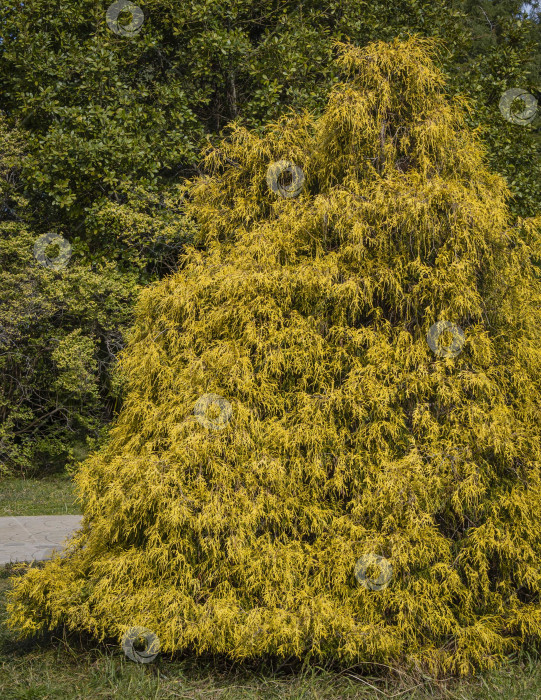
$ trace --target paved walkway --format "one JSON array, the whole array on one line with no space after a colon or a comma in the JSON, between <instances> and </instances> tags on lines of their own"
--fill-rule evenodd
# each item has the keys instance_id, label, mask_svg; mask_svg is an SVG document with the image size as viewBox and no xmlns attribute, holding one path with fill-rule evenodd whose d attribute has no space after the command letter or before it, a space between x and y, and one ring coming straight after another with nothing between
<instances>
[{"instance_id":1,"label":"paved walkway","mask_svg":"<svg viewBox=\"0 0 541 700\"><path fill-rule=\"evenodd\" d=\"M51 558L53 550L61 550L64 542L80 525L83 516L77 515L52 515L50 516L18 516L0 517L0 566L13 562L30 561L34 560L39 561Z\"/></svg>"}]
</instances>

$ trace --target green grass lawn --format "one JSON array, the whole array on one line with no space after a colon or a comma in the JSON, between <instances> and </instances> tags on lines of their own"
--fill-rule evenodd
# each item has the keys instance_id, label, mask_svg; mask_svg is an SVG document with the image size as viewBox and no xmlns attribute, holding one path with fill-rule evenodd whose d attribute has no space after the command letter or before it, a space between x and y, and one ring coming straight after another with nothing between
<instances>
[{"instance_id":1,"label":"green grass lawn","mask_svg":"<svg viewBox=\"0 0 541 700\"><path fill-rule=\"evenodd\" d=\"M532 700L541 698L541 663L526 659L510 662L501 670L476 676L466 680L434 681L426 677L412 677L399 669L380 668L386 676L372 676L361 666L341 671L318 668L303 669L298 665L268 659L258 663L235 664L220 658L192 658L188 656L172 659L159 655L152 664L137 664L127 659L118 644L98 643L84 636L62 633L49 633L33 640L18 641L5 625L5 594L11 584L9 576L17 575L9 565L0 569L0 697L4 700L85 700L89 698L143 700L159 700L171 698L221 700L285 699L290 700L316 699L321 700L391 698L415 699L432 698L452 698L464 700Z\"/></svg>"},{"instance_id":2,"label":"green grass lawn","mask_svg":"<svg viewBox=\"0 0 541 700\"><path fill-rule=\"evenodd\" d=\"M0 480L0 517L6 516L61 515L71 514L76 515L81 513L79 505L75 503L75 487L71 478L63 474L36 479L7 478Z\"/></svg>"}]
</instances>

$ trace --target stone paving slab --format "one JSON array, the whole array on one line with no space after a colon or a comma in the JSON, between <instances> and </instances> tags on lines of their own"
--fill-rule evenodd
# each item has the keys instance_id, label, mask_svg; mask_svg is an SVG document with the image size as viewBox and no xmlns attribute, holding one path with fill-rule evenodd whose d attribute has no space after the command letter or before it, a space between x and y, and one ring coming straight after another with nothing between
<instances>
[{"instance_id":1,"label":"stone paving slab","mask_svg":"<svg viewBox=\"0 0 541 700\"><path fill-rule=\"evenodd\" d=\"M51 558L53 550L61 550L66 539L70 537L80 526L82 519L82 515L52 515L48 516L18 516L0 517L0 567L10 562L41 561Z\"/></svg>"}]
</instances>

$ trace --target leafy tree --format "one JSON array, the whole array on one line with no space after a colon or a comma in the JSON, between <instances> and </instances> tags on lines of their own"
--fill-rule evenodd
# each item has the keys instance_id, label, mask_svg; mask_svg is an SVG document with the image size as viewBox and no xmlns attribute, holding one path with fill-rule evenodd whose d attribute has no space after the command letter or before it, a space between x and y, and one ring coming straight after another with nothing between
<instances>
[{"instance_id":1,"label":"leafy tree","mask_svg":"<svg viewBox=\"0 0 541 700\"><path fill-rule=\"evenodd\" d=\"M15 582L8 608L10 626L24 636L59 625L117 639L142 625L158 637L162 651L223 652L237 659L269 653L283 656L416 665L439 675L492 667L507 653L540 640L541 396L540 314L541 286L536 266L541 252L541 218L512 218L507 205L511 193L503 178L486 168L487 151L463 119L468 100L445 96L443 73L433 63L434 42L414 36L405 41L337 45L346 79L334 88L321 117L306 111L278 119L261 135L234 123L230 136L205 156L209 177L190 181L187 217L197 222L196 245L188 246L179 271L141 292L135 325L120 361L127 398L106 446L89 457L76 476L84 509L83 525L67 552Z\"/></svg>"},{"instance_id":2,"label":"leafy tree","mask_svg":"<svg viewBox=\"0 0 541 700\"><path fill-rule=\"evenodd\" d=\"M23 175L34 214L34 227L38 234L60 225L70 234L70 240L89 261L103 258L131 265L132 248L112 235L97 213L110 202L126 206L132 192L140 186L153 193L196 173L198 153L208 134L216 135L230 120L241 116L246 127L259 130L267 120L275 119L289 107L304 108L320 113L339 75L333 64L333 40L347 39L361 46L374 39L388 40L411 32L446 37L450 55L443 58L443 69L454 77L453 89L476 95L476 120L495 132L494 153L518 159L501 145L503 137L530 168L526 142L529 129L506 123L496 106L505 88L523 85L535 43L527 27L503 18L497 44L483 62L471 31L485 18L467 2L403 0L397 3L332 0L323 6L318 2L255 3L251 0L179 3L168 0L141 2L145 22L132 37L111 32L106 20L107 5L88 0L59 8L45 0L7 0L0 12L0 77L4 86L0 104L12 121L29 131L29 152ZM175 262L183 244L173 237L167 250L147 248L145 255L151 272L169 250ZM531 195L523 194L524 215L534 213L535 187Z\"/></svg>"},{"instance_id":3,"label":"leafy tree","mask_svg":"<svg viewBox=\"0 0 541 700\"><path fill-rule=\"evenodd\" d=\"M461 4L470 30L470 40L467 52L457 51L453 57L454 72L453 89L474 99L475 108L468 120L469 127L479 127L481 136L488 148L490 167L505 177L514 196L509 205L513 214L532 215L541 213L541 48L539 23L521 12L522 1L512 0L467 0ZM510 89L521 89L537 102L537 109L532 112L532 117L517 123L504 117L498 106L502 95ZM518 98L512 105L511 113L520 114L526 106Z\"/></svg>"},{"instance_id":4,"label":"leafy tree","mask_svg":"<svg viewBox=\"0 0 541 700\"><path fill-rule=\"evenodd\" d=\"M119 388L119 379L111 377L110 371L116 355L123 345L122 332L132 320L133 300L140 287L134 274L121 274L112 264L96 266L93 270L81 260L66 260L59 257L60 247L55 240L48 245L45 238L40 254L40 239L30 229L26 220L28 203L17 189L18 173L24 161L25 138L15 130L8 129L5 118L0 116L0 350L0 474L19 472L30 474L47 469L57 469L84 456L87 437L95 445L105 420L110 419Z\"/></svg>"}]
</instances>

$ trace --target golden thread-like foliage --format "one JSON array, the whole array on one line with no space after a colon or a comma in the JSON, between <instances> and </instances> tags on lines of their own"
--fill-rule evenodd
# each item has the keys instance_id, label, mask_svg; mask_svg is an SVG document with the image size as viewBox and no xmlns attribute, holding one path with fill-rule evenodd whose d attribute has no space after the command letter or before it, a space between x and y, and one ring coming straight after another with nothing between
<instances>
[{"instance_id":1,"label":"golden thread-like foliage","mask_svg":"<svg viewBox=\"0 0 541 700\"><path fill-rule=\"evenodd\" d=\"M204 157L209 176L188 184L187 217L198 225L197 245L188 248L178 272L142 292L136 321L120 365L126 388L125 402L106 446L83 463L76 477L84 509L83 525L67 553L16 581L9 605L9 623L23 635L58 625L120 639L128 628L142 625L158 635L162 651L224 652L235 660L267 653L308 658L401 663L439 675L493 667L505 654L541 638L541 535L540 348L539 219L510 222L506 202L510 194L503 178L486 170L484 148L464 122L465 99L448 100L431 41L412 36L405 41L338 46L345 79L333 89L325 114L318 118L307 113L287 115L260 137L233 123L230 136ZM303 169L306 181L298 197L278 197L265 182L269 164L284 159ZM427 333L437 321L448 321L463 329L465 344L455 357L440 357L428 346ZM354 572L358 559L371 554L386 558L393 572L381 587L361 585ZM216 430L193 413L197 402L205 394L217 394L231 404L232 416Z\"/></svg>"}]
</instances>

